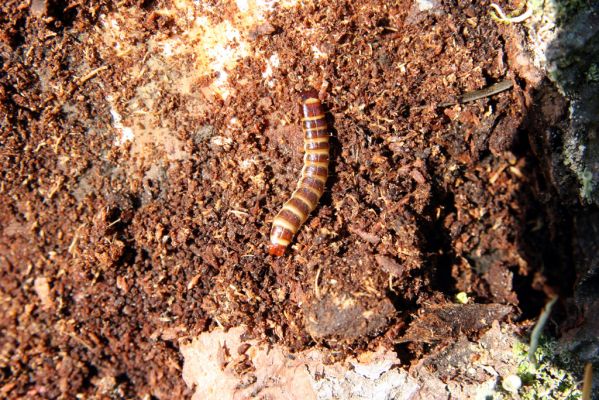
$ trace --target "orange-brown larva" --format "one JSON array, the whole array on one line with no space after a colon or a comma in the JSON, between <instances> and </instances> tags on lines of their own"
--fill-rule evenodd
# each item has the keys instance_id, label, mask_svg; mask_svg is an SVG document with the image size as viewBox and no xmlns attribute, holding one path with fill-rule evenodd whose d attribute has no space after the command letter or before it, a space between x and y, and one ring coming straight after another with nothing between
<instances>
[{"instance_id":1,"label":"orange-brown larva","mask_svg":"<svg viewBox=\"0 0 599 400\"><path fill-rule=\"evenodd\" d=\"M323 193L328 175L329 157L329 134L323 107L319 99L316 90L312 89L302 93L302 126L304 133L304 163L296 189L274 219L270 235L270 241L269 254L279 256L283 255L287 246L291 243L293 237L317 205L319 200Z\"/></svg>"}]
</instances>

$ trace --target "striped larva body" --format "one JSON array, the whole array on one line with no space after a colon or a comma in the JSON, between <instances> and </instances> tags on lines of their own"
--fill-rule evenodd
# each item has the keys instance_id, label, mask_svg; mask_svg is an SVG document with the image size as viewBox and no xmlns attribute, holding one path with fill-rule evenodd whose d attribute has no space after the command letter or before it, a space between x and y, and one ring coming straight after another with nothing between
<instances>
[{"instance_id":1,"label":"striped larva body","mask_svg":"<svg viewBox=\"0 0 599 400\"><path fill-rule=\"evenodd\" d=\"M270 241L269 254L278 256L282 256L295 235L301 226L316 207L324 191L328 173L330 144L328 129L323 108L318 98L318 93L312 89L302 94L302 126L304 134L304 160L300 178L296 188L291 197L283 206L281 210L274 219L270 235Z\"/></svg>"}]
</instances>

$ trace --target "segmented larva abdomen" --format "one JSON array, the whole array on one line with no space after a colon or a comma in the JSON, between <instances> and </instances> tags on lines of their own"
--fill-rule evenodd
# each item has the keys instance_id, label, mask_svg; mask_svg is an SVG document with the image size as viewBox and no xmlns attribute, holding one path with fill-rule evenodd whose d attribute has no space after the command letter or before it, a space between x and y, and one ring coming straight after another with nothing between
<instances>
[{"instance_id":1,"label":"segmented larva abdomen","mask_svg":"<svg viewBox=\"0 0 599 400\"><path fill-rule=\"evenodd\" d=\"M283 256L285 250L301 226L316 207L324 191L328 174L329 156L329 134L322 105L318 98L317 91L313 89L302 93L302 123L304 134L304 163L296 189L274 219L270 237L269 255Z\"/></svg>"}]
</instances>

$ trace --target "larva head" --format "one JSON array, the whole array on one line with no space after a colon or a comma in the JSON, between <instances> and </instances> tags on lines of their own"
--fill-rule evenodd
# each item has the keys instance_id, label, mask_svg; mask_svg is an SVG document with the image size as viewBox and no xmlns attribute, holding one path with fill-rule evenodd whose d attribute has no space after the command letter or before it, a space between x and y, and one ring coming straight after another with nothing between
<instances>
[{"instance_id":1,"label":"larva head","mask_svg":"<svg viewBox=\"0 0 599 400\"><path fill-rule=\"evenodd\" d=\"M309 99L314 99L318 100L318 91L313 88L311 88L301 93L301 98L303 102L304 102Z\"/></svg>"},{"instance_id":2,"label":"larva head","mask_svg":"<svg viewBox=\"0 0 599 400\"><path fill-rule=\"evenodd\" d=\"M270 244L269 249L268 251L270 255L277 256L279 257L284 255L284 253L286 248L287 247L279 244Z\"/></svg>"}]
</instances>

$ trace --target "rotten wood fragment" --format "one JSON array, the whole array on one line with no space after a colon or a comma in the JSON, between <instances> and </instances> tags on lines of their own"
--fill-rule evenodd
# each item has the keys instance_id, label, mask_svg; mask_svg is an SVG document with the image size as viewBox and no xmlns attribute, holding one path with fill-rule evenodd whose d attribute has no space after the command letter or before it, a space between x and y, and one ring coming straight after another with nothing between
<instances>
[{"instance_id":1,"label":"rotten wood fragment","mask_svg":"<svg viewBox=\"0 0 599 400\"><path fill-rule=\"evenodd\" d=\"M305 326L312 338L347 341L360 337L371 336L384 329L395 312L394 307L388 299L383 299L373 302L372 307L365 307L362 299L357 298L348 293L341 293L337 294L331 294L321 299L315 299L305 307Z\"/></svg>"},{"instance_id":2,"label":"rotten wood fragment","mask_svg":"<svg viewBox=\"0 0 599 400\"><path fill-rule=\"evenodd\" d=\"M397 277L401 277L404 271L404 267L398 263L392 258L387 256L379 255L375 255L376 260L381 269L389 274Z\"/></svg>"},{"instance_id":3,"label":"rotten wood fragment","mask_svg":"<svg viewBox=\"0 0 599 400\"><path fill-rule=\"evenodd\" d=\"M448 341L456 338L463 334L467 335L475 333L485 328L490 327L493 321L501 320L505 317L512 311L512 307L500 304L446 304L429 306L420 313L412 323L403 337L398 340L399 343L408 342L419 342L430 343Z\"/></svg>"}]
</instances>

